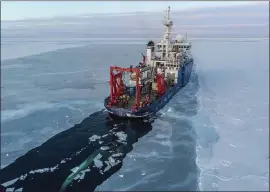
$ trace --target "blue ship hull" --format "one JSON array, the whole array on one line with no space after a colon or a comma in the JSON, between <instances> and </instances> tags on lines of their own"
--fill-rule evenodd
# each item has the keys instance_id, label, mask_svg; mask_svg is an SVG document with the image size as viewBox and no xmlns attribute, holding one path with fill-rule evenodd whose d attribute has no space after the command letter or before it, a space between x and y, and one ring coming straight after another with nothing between
<instances>
[{"instance_id":1,"label":"blue ship hull","mask_svg":"<svg viewBox=\"0 0 270 192\"><path fill-rule=\"evenodd\" d=\"M184 87L189 81L193 67L193 59L189 59L184 65L178 72L178 79L176 84L168 90L166 92L162 97L157 100L153 101L150 105L144 107L135 112L130 109L121 108L113 107L107 107L107 105L111 97L107 97L104 102L105 107L109 113L119 117L138 118L142 118L150 116L154 114L164 107L180 89Z\"/></svg>"}]
</instances>

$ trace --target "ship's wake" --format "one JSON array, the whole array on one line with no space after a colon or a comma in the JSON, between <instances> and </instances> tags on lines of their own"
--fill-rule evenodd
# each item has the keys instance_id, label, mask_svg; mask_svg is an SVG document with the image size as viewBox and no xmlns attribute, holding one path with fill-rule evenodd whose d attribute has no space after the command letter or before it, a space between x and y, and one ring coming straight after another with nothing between
<instances>
[{"instance_id":1,"label":"ship's wake","mask_svg":"<svg viewBox=\"0 0 270 192\"><path fill-rule=\"evenodd\" d=\"M0 172L0 183L9 190L17 190L27 192L41 191L59 192L60 187L62 191L94 191L96 187L121 168L123 160L127 153L132 150L132 145L141 137L147 133L152 129L151 121L144 120L133 120L113 119L109 117L106 111L99 111L91 115L80 123L69 129L56 135L40 146L31 150L11 164L4 168Z\"/></svg>"}]
</instances>

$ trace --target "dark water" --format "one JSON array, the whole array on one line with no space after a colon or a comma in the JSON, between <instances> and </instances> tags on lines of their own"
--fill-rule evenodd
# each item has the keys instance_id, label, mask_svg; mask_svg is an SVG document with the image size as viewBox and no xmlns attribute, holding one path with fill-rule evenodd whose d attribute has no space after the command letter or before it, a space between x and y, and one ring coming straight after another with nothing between
<instances>
[{"instance_id":1,"label":"dark water","mask_svg":"<svg viewBox=\"0 0 270 192\"><path fill-rule=\"evenodd\" d=\"M80 183L76 184L73 181L72 186L66 191L93 191L96 186L100 184L121 167L122 161L128 152L132 150L132 144L152 129L151 122L133 121L112 119L108 117L107 113L103 111L100 111L92 114L81 122L73 127L54 136L40 146L31 150L8 166L1 170L0 175L0 182L3 183L26 174L27 175L24 179L18 180L14 187L17 188L23 188L23 191L58 191L65 180L70 173L70 169L74 168L84 161L91 153L104 153L104 156L111 156L108 154L117 154L121 153L123 154L115 159L121 162L120 163L107 172L102 175L97 167L91 167L91 172L86 174L84 179ZM89 138L94 135L105 136L97 141L90 142ZM117 133L121 133L125 135L124 142L118 141ZM48 168L54 167L58 164L59 165L55 171L47 171L43 168ZM99 148L103 146L110 146L110 149L103 150ZM38 170L36 173L31 174L30 170L35 172L35 170ZM43 169L42 173L39 169ZM61 163L63 160L67 161Z\"/></svg>"}]
</instances>

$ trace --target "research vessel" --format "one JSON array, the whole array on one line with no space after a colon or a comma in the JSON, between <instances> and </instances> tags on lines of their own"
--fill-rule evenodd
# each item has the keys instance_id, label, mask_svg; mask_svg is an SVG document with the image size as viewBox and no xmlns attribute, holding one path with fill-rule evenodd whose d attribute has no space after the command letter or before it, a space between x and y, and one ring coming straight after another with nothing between
<instances>
[{"instance_id":1,"label":"research vessel","mask_svg":"<svg viewBox=\"0 0 270 192\"><path fill-rule=\"evenodd\" d=\"M170 7L165 12L164 21L165 31L161 40L156 43L152 40L147 43L146 52L146 56L142 55L142 61L136 66L131 65L126 68L115 66L110 66L110 78L109 82L110 86L110 94L104 101L104 106L110 114L120 117L137 118L142 118L154 114L166 105L175 94L188 83L190 78L193 67L193 58L191 54L191 42L189 42L186 35L178 35L174 38L171 37L171 33L173 24L170 14Z\"/></svg>"}]
</instances>

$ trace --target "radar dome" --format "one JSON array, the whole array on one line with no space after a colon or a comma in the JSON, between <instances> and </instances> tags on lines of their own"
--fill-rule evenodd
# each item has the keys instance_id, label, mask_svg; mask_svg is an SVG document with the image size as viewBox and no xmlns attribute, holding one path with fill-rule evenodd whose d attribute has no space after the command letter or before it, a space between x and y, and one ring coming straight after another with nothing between
<instances>
[{"instance_id":1,"label":"radar dome","mask_svg":"<svg viewBox=\"0 0 270 192\"><path fill-rule=\"evenodd\" d=\"M179 34L179 35L176 36L176 40L179 42L184 42L185 41L185 37L184 36Z\"/></svg>"}]
</instances>

